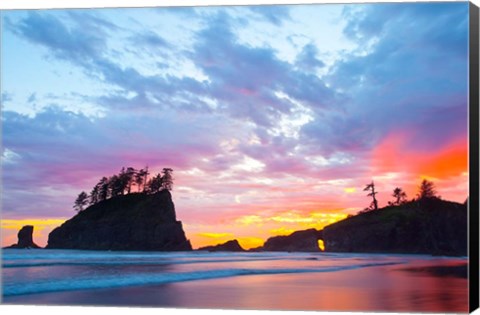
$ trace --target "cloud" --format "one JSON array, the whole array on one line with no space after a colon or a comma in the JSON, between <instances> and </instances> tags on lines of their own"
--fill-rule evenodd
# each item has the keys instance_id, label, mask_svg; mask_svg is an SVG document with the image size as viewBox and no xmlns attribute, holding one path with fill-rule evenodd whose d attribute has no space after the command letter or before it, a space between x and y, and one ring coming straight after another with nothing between
<instances>
[{"instance_id":1,"label":"cloud","mask_svg":"<svg viewBox=\"0 0 480 315\"><path fill-rule=\"evenodd\" d=\"M261 16L261 18L266 20L276 26L282 26L286 21L290 21L291 17L289 12L289 8L286 6L258 5L260 6L251 6L250 9L253 12Z\"/></svg>"},{"instance_id":2,"label":"cloud","mask_svg":"<svg viewBox=\"0 0 480 315\"><path fill-rule=\"evenodd\" d=\"M7 28L12 32L28 39L37 44L44 45L51 49L57 58L70 61L74 61L80 64L90 61L90 59L99 56L106 46L105 42L100 35L101 33L91 25L83 30L79 24L75 27L69 28L57 17L52 14L39 13L34 11L29 11L28 15L18 23L11 22L7 16L6 21ZM101 26L97 22L96 27Z\"/></svg>"},{"instance_id":3,"label":"cloud","mask_svg":"<svg viewBox=\"0 0 480 315\"><path fill-rule=\"evenodd\" d=\"M152 31L145 31L143 32L139 32L134 35L130 38L130 40L134 45L138 45L138 47L145 47L156 50L169 47L169 45L167 41L156 33Z\"/></svg>"},{"instance_id":4,"label":"cloud","mask_svg":"<svg viewBox=\"0 0 480 315\"><path fill-rule=\"evenodd\" d=\"M28 216L34 207L38 215L71 215L71 203L77 193L93 186L100 177L118 172L122 166L143 167L148 164L154 172L167 165L175 169L174 199L179 216L188 223L196 222L210 226L229 223L242 218L277 224L269 230L292 228L281 225L290 220L318 220L311 213L351 212L367 204L361 186L375 178L384 197L397 185L415 182L420 172L442 177L441 187L449 190L449 197L459 193L465 145L459 140L466 139L466 42L465 5L431 5L436 13L429 12L430 4L415 5L377 4L361 6L347 6L345 34L355 45L355 50L338 52L338 59L326 67L319 56L325 56L309 37L303 47L289 47L295 52L290 62L280 58L278 50L261 41L253 43L236 31L239 26L247 28L251 23L266 22L287 32L291 23L289 7L254 7L247 15L256 17L246 23L239 14L243 9L204 8L181 15L162 11L166 21L178 22L191 14L196 23L173 30L187 35L173 42L166 30L140 19L133 29L106 14L50 12L32 12L6 17L8 32L43 48L49 61L58 60L83 71L86 80L105 83L94 93L77 93L74 99L56 94L66 102L78 103L73 111L43 103L30 117L9 110L2 113L4 152L9 162L2 165L4 173L4 209L8 215ZM413 167L390 163L379 156L393 160L402 155ZM100 108L97 115L86 114L87 103ZM36 94L29 90L22 99L34 99ZM453 161L455 174L448 172L445 166ZM432 174L431 164L443 171ZM243 236L226 229L220 232ZM1 97L7 100L10 94L3 92ZM200 234L211 230L194 230Z\"/></svg>"},{"instance_id":5,"label":"cloud","mask_svg":"<svg viewBox=\"0 0 480 315\"><path fill-rule=\"evenodd\" d=\"M219 101L220 107L236 118L249 120L260 126L271 127L283 114L287 115L292 113L294 105L291 99L306 105L326 109L333 101L335 93L328 89L319 77L297 70L290 64L277 58L275 50L268 47L253 47L238 43L229 23L229 16L225 13L221 13L211 20L207 27L198 32L194 51L191 58L197 61L197 66L209 77L209 87L208 92L211 97ZM289 96L290 98L279 97L279 92Z\"/></svg>"},{"instance_id":6,"label":"cloud","mask_svg":"<svg viewBox=\"0 0 480 315\"><path fill-rule=\"evenodd\" d=\"M303 71L312 72L319 68L322 68L326 65L320 60L319 60L317 56L319 52L317 48L314 44L310 43L310 44L305 45L299 55L297 55L296 65Z\"/></svg>"},{"instance_id":7,"label":"cloud","mask_svg":"<svg viewBox=\"0 0 480 315\"><path fill-rule=\"evenodd\" d=\"M1 99L2 103L6 103L12 101L13 99L13 98L12 94L6 91L2 91L1 95Z\"/></svg>"},{"instance_id":8,"label":"cloud","mask_svg":"<svg viewBox=\"0 0 480 315\"><path fill-rule=\"evenodd\" d=\"M82 114L65 111L55 107L47 107L32 117L6 111L2 116L3 132L3 145L15 159L2 165L4 173L4 208L6 212L27 213L34 206L39 213L57 214L69 209L72 197L80 191L91 188L100 177L117 173L123 165L139 168L149 164L153 172L167 166L177 169L188 169L200 163L201 158L215 156L219 150L220 135L210 134L210 127L214 125L225 131L230 129L214 116L194 117L195 123L188 120L184 121L174 112L123 114L111 115L100 118L90 118ZM58 202L54 201L57 196Z\"/></svg>"},{"instance_id":9,"label":"cloud","mask_svg":"<svg viewBox=\"0 0 480 315\"><path fill-rule=\"evenodd\" d=\"M32 93L29 97L27 101L28 103L32 103L36 101L37 100L36 93Z\"/></svg>"},{"instance_id":10,"label":"cloud","mask_svg":"<svg viewBox=\"0 0 480 315\"><path fill-rule=\"evenodd\" d=\"M430 4L377 4L361 6L347 6L345 13L348 22L345 28L345 34L359 43L359 49L345 55L343 59L336 63L325 79L333 89L341 92L344 97L343 110L330 116L326 115L318 115L315 120L303 127L302 131L306 137L313 138L318 137L318 144L329 150L329 144L337 144L340 149L368 150L373 147L388 134L405 129L414 129L418 136L412 146L432 150L438 149L459 137L466 137L467 109L467 53L468 31L467 18L468 5L459 3L453 4Z\"/></svg>"}]
</instances>

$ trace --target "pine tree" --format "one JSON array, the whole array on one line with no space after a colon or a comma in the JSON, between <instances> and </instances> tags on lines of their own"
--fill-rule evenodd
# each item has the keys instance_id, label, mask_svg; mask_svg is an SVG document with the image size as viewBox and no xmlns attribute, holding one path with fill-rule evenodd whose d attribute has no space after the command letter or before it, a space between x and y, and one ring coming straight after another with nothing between
<instances>
[{"instance_id":1,"label":"pine tree","mask_svg":"<svg viewBox=\"0 0 480 315\"><path fill-rule=\"evenodd\" d=\"M148 189L147 187L148 194L149 193L153 194L162 190L163 188L163 179L161 175L162 174L157 174L156 176L152 177L149 181L147 185Z\"/></svg>"},{"instance_id":2,"label":"pine tree","mask_svg":"<svg viewBox=\"0 0 480 315\"><path fill-rule=\"evenodd\" d=\"M100 183L98 183L98 184L94 186L90 194L90 205L93 205L99 202L100 200Z\"/></svg>"},{"instance_id":3,"label":"pine tree","mask_svg":"<svg viewBox=\"0 0 480 315\"><path fill-rule=\"evenodd\" d=\"M389 205L400 205L405 203L407 198L407 195L401 188L397 187L394 190L392 196L396 199L392 202L389 202Z\"/></svg>"},{"instance_id":4,"label":"pine tree","mask_svg":"<svg viewBox=\"0 0 480 315\"><path fill-rule=\"evenodd\" d=\"M138 188L138 192L145 190L145 179L147 172L145 169L139 169L135 175L135 182ZM143 190L142 188L143 186Z\"/></svg>"},{"instance_id":5,"label":"pine tree","mask_svg":"<svg viewBox=\"0 0 480 315\"><path fill-rule=\"evenodd\" d=\"M369 208L364 209L368 211L371 210L378 210L378 203L376 199L376 194L378 194L379 193L375 191L375 186L373 180L369 185L368 183L364 189L364 191L372 191L366 196L372 197L373 200Z\"/></svg>"},{"instance_id":6,"label":"pine tree","mask_svg":"<svg viewBox=\"0 0 480 315\"><path fill-rule=\"evenodd\" d=\"M419 200L423 199L434 198L438 198L434 183L425 179L424 178L419 188L419 193L418 191L417 197Z\"/></svg>"},{"instance_id":7,"label":"pine tree","mask_svg":"<svg viewBox=\"0 0 480 315\"><path fill-rule=\"evenodd\" d=\"M110 185L109 181L107 177L102 177L102 178L97 185L99 186L99 196L98 201L103 201L109 198L110 196Z\"/></svg>"},{"instance_id":8,"label":"pine tree","mask_svg":"<svg viewBox=\"0 0 480 315\"><path fill-rule=\"evenodd\" d=\"M162 173L163 173L162 180L162 188L167 190L171 191L173 187L173 177L172 175L173 169L169 168L163 168Z\"/></svg>"},{"instance_id":9,"label":"pine tree","mask_svg":"<svg viewBox=\"0 0 480 315\"><path fill-rule=\"evenodd\" d=\"M83 211L85 206L89 203L89 197L86 192L82 191L78 196L74 203L74 204L73 208L78 212L79 212Z\"/></svg>"},{"instance_id":10,"label":"pine tree","mask_svg":"<svg viewBox=\"0 0 480 315\"><path fill-rule=\"evenodd\" d=\"M138 172L132 167L128 167L126 170L125 175L124 173L126 184L127 182L127 194L130 194L131 192L131 188L134 182L135 176L135 174Z\"/></svg>"}]
</instances>

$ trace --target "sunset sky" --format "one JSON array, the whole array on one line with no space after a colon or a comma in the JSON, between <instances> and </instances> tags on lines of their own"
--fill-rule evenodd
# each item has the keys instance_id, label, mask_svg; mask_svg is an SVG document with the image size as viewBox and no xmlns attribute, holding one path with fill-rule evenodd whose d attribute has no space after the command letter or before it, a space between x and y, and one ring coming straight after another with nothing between
<instances>
[{"instance_id":1,"label":"sunset sky","mask_svg":"<svg viewBox=\"0 0 480 315\"><path fill-rule=\"evenodd\" d=\"M35 225L35 241L43 247L51 230L75 214L72 203L81 190L90 191L101 177L118 173L123 166L145 167L156 173L166 166L174 169L173 197L177 214L194 248L237 238L245 248L260 246L266 238L312 227L320 228L365 208L370 202L362 188L374 179L380 206L387 204L395 187L401 187L413 198L423 177L433 181L443 199L464 202L468 195L468 85L468 3L454 3L422 3L171 8L10 11L2 12L1 76L2 124L2 218L3 246L15 243L18 229L27 224Z\"/></svg>"}]
</instances>

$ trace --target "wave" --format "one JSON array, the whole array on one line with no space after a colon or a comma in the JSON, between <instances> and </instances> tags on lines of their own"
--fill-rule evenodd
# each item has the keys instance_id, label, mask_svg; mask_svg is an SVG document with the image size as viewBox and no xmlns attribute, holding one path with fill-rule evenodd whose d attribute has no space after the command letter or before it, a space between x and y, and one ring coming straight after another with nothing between
<instances>
[{"instance_id":1,"label":"wave","mask_svg":"<svg viewBox=\"0 0 480 315\"><path fill-rule=\"evenodd\" d=\"M115 261L108 261L104 260L100 261L80 261L76 260L54 261L49 261L27 262L9 262L1 264L3 268L14 268L37 267L71 266L123 266L134 265L157 266L161 266L183 264L219 263L251 262L254 261L272 261L285 259L284 258L279 258L262 258L250 259L246 258L236 259L224 259L220 260L216 259L188 260L165 260L161 261L147 260L138 260L140 261L133 260L125 261L121 260Z\"/></svg>"},{"instance_id":2,"label":"wave","mask_svg":"<svg viewBox=\"0 0 480 315\"><path fill-rule=\"evenodd\" d=\"M396 262L370 263L345 266L339 266L312 268L304 268L252 269L243 268L241 269L221 269L174 273L157 273L159 274L145 273L129 274L118 276L103 276L87 277L71 279L45 280L34 282L8 284L4 283L3 290L4 297L11 296L55 292L95 289L103 289L149 285L158 285L170 283L224 278L236 276L261 275L313 273L332 272L378 266L395 265L405 263L401 261Z\"/></svg>"},{"instance_id":3,"label":"wave","mask_svg":"<svg viewBox=\"0 0 480 315\"><path fill-rule=\"evenodd\" d=\"M170 252L105 252L85 251L67 250L69 251L36 250L17 252L11 250L3 253L2 262L2 268L46 267L52 266L111 266L144 265L159 266L181 264L210 263L233 263L238 262L288 260L294 261L335 259L338 254L316 253L295 253L273 252L251 253L227 253L221 252L217 253L203 252L174 253ZM347 256L342 255L339 259L344 261Z\"/></svg>"}]
</instances>

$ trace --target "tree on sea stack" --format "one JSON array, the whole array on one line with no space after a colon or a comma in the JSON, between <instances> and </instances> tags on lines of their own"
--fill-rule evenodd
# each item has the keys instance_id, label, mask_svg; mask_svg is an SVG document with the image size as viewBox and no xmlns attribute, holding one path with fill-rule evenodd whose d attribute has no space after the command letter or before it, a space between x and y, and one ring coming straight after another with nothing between
<instances>
[{"instance_id":1,"label":"tree on sea stack","mask_svg":"<svg viewBox=\"0 0 480 315\"><path fill-rule=\"evenodd\" d=\"M402 188L396 187L394 190L392 196L396 199L392 202L389 201L388 203L390 206L401 205L405 203L406 203L407 198L407 194L404 192Z\"/></svg>"},{"instance_id":2,"label":"tree on sea stack","mask_svg":"<svg viewBox=\"0 0 480 315\"><path fill-rule=\"evenodd\" d=\"M84 207L89 203L89 197L86 192L82 191L78 196L76 200L75 201L74 206L73 208L78 212L83 211Z\"/></svg>"},{"instance_id":3,"label":"tree on sea stack","mask_svg":"<svg viewBox=\"0 0 480 315\"><path fill-rule=\"evenodd\" d=\"M162 190L163 184L163 179L161 175L159 174L155 175L157 176L152 177L149 181L147 185L148 190L147 188L148 193L152 193L150 194L156 193Z\"/></svg>"},{"instance_id":4,"label":"tree on sea stack","mask_svg":"<svg viewBox=\"0 0 480 315\"><path fill-rule=\"evenodd\" d=\"M163 168L162 173L163 173L162 180L162 185L163 189L165 189L171 191L173 187L173 177L172 175L173 169L169 168Z\"/></svg>"},{"instance_id":5,"label":"tree on sea stack","mask_svg":"<svg viewBox=\"0 0 480 315\"><path fill-rule=\"evenodd\" d=\"M82 191L78 196L74 203L74 209L78 212L83 211L84 207L87 205L91 206L108 199L120 196L132 194L132 186L137 185L137 191L134 193L149 194L154 194L163 190L167 190L171 191L173 187L173 177L172 175L173 169L169 168L163 168L162 172L149 179L148 178L149 173L148 166L144 169L137 170L132 167L122 167L121 172L108 177L102 177L98 183L92 188L90 195Z\"/></svg>"},{"instance_id":6,"label":"tree on sea stack","mask_svg":"<svg viewBox=\"0 0 480 315\"><path fill-rule=\"evenodd\" d=\"M136 184L138 188L138 192L146 191L145 190L145 185L148 174L148 167L145 168L147 169L140 169L135 175L135 184Z\"/></svg>"},{"instance_id":7,"label":"tree on sea stack","mask_svg":"<svg viewBox=\"0 0 480 315\"><path fill-rule=\"evenodd\" d=\"M418 200L426 199L431 198L440 198L437 194L434 183L433 182L426 179L423 179L423 180L419 188L419 193L417 194Z\"/></svg>"},{"instance_id":8,"label":"tree on sea stack","mask_svg":"<svg viewBox=\"0 0 480 315\"><path fill-rule=\"evenodd\" d=\"M364 191L370 191L370 193L366 196L372 197L372 202L369 207L365 209L366 211L377 210L378 210L378 203L375 195L379 193L375 191L375 186L373 180L369 185L368 183L364 189Z\"/></svg>"},{"instance_id":9,"label":"tree on sea stack","mask_svg":"<svg viewBox=\"0 0 480 315\"><path fill-rule=\"evenodd\" d=\"M127 194L130 194L131 192L131 188L134 183L134 182L136 171L133 167L128 167L125 173L125 175L127 183Z\"/></svg>"},{"instance_id":10,"label":"tree on sea stack","mask_svg":"<svg viewBox=\"0 0 480 315\"><path fill-rule=\"evenodd\" d=\"M109 185L109 181L107 177L102 177L102 178L97 185L99 186L99 192L98 201L103 201L109 198L110 196Z\"/></svg>"}]
</instances>

